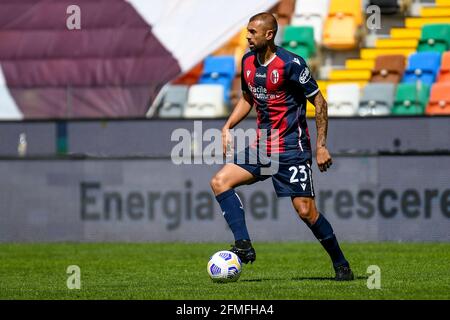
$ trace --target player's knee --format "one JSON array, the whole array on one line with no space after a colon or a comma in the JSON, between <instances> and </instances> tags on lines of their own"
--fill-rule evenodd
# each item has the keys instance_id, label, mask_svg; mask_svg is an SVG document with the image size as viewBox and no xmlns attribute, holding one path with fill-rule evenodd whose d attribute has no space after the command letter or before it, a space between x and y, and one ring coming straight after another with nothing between
<instances>
[{"instance_id":1,"label":"player's knee","mask_svg":"<svg viewBox=\"0 0 450 320\"><path fill-rule=\"evenodd\" d=\"M315 217L315 212L313 204L311 200L307 199L308 200L304 200L298 201L297 206L297 211L300 218L309 222L309 221L313 221Z\"/></svg>"},{"instance_id":2,"label":"player's knee","mask_svg":"<svg viewBox=\"0 0 450 320\"><path fill-rule=\"evenodd\" d=\"M224 191L228 188L226 182L226 178L223 174L219 173L218 173L211 179L210 184L210 185L212 189L216 195L219 194Z\"/></svg>"}]
</instances>

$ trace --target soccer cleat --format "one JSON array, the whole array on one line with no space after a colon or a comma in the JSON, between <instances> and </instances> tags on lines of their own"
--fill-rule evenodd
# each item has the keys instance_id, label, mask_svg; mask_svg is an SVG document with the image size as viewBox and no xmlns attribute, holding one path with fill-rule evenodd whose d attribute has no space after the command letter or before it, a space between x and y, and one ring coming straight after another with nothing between
<instances>
[{"instance_id":1,"label":"soccer cleat","mask_svg":"<svg viewBox=\"0 0 450 320\"><path fill-rule=\"evenodd\" d=\"M335 268L336 275L335 278L336 281L349 281L354 280L354 276L352 271L349 266L343 265Z\"/></svg>"},{"instance_id":2,"label":"soccer cleat","mask_svg":"<svg viewBox=\"0 0 450 320\"><path fill-rule=\"evenodd\" d=\"M233 245L230 251L234 253L238 256L241 261L241 262L246 264L249 262L253 263L256 259L256 253L253 247L252 246L250 241L245 240L236 241L236 242L234 246Z\"/></svg>"}]
</instances>

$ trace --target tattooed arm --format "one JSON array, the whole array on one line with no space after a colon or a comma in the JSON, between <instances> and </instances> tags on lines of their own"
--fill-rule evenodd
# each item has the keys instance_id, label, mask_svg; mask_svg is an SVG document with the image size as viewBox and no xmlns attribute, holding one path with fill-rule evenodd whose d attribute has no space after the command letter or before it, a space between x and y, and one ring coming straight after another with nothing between
<instances>
[{"instance_id":1,"label":"tattooed arm","mask_svg":"<svg viewBox=\"0 0 450 320\"><path fill-rule=\"evenodd\" d=\"M316 157L317 163L319 168L322 172L327 170L332 164L332 159L326 146L326 143L328 124L327 103L320 91L308 100L315 106L316 112L316 118L315 116L317 132L316 153Z\"/></svg>"}]
</instances>

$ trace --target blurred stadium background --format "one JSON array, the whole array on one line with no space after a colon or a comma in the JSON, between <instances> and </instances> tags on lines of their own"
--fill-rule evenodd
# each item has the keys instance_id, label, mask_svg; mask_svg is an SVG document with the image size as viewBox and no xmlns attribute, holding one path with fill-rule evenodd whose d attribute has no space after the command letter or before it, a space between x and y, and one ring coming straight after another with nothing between
<instances>
[{"instance_id":1,"label":"blurred stadium background","mask_svg":"<svg viewBox=\"0 0 450 320\"><path fill-rule=\"evenodd\" d=\"M188 0L74 0L0 0L0 242L232 242L232 237L209 188L209 180L220 165L176 165L171 161L172 133L182 127L194 133L194 121L201 120L202 129L221 128L240 96L240 61L247 48L245 27L250 16L260 11L272 11L277 17L280 26L275 43L306 58L329 105L329 147L334 159L333 169L325 174L313 171L319 209L326 214L342 242L390 241L401 242L450 242L450 0ZM295 215L289 200L276 198L270 181L240 189L249 228L256 242L314 241L314 237ZM308 103L307 112L310 134L315 142L314 107ZM194 159L209 142L193 135ZM256 126L255 112L239 126L250 129ZM69 30L79 19L80 29ZM440 249L448 258L449 248Z\"/></svg>"}]
</instances>

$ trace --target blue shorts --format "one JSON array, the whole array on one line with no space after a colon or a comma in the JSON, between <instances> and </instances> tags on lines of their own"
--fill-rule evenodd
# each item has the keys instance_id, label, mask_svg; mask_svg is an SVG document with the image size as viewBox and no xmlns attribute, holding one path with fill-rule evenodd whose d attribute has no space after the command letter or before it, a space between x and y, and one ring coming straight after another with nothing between
<instances>
[{"instance_id":1,"label":"blue shorts","mask_svg":"<svg viewBox=\"0 0 450 320\"><path fill-rule=\"evenodd\" d=\"M263 181L271 177L277 197L314 197L314 191L312 177L311 162L311 154L297 151L289 151L278 154L273 154L270 159L266 156L261 156L257 154L257 149L253 147L247 147L239 153L234 153L234 163L251 173L258 181ZM278 159L274 158L278 156Z\"/></svg>"}]
</instances>

